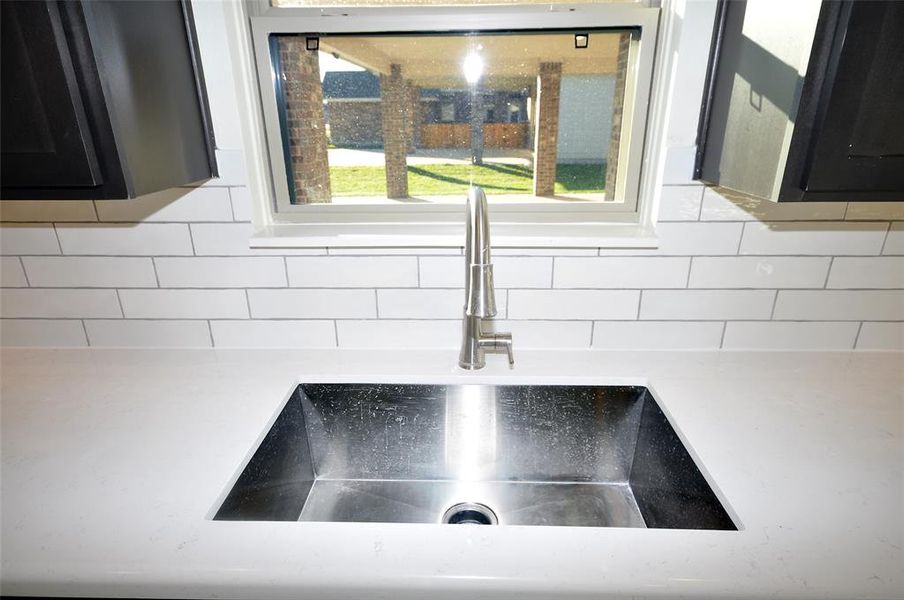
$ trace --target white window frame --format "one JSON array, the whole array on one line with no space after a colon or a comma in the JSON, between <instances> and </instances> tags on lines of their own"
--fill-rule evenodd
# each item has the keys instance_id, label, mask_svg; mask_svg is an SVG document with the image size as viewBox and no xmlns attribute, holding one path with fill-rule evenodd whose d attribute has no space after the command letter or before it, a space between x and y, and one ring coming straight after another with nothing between
<instances>
[{"instance_id":1,"label":"white window frame","mask_svg":"<svg viewBox=\"0 0 904 600\"><path fill-rule=\"evenodd\" d=\"M664 45L659 27L660 10L640 3L618 4L378 7L352 8L272 8L266 0L227 3L227 24L236 82L251 195L255 200L251 216L256 232L249 243L255 248L321 247L453 247L463 245L463 208L453 204L295 205L287 208L288 191L274 85L258 84L258 70L271 80L276 76L271 66L268 40L270 33L337 33L418 32L622 28L640 28L640 36L632 42L629 64L634 85L627 87L625 96L627 141L620 146L618 179L626 199L619 211L604 203L573 205L564 203L493 205L491 211L494 247L656 247L654 219L664 160L664 135L660 132L666 116L664 97L670 83L662 65L653 66L657 46Z\"/></svg>"}]
</instances>

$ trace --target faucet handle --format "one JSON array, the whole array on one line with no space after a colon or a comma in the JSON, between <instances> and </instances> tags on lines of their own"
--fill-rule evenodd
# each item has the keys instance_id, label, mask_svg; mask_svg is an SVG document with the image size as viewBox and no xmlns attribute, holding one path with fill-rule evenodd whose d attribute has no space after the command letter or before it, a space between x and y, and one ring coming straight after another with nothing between
<instances>
[{"instance_id":1,"label":"faucet handle","mask_svg":"<svg viewBox=\"0 0 904 600\"><path fill-rule=\"evenodd\" d=\"M487 335L480 340L480 345L486 350L499 351L503 350L507 353L509 365L514 366L513 342L511 333L493 333Z\"/></svg>"}]
</instances>

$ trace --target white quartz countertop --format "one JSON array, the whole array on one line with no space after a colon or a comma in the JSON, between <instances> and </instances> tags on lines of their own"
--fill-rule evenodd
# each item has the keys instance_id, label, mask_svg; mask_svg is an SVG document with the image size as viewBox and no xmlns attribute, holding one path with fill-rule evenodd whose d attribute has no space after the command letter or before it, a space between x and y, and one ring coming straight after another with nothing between
<instances>
[{"instance_id":1,"label":"white quartz countertop","mask_svg":"<svg viewBox=\"0 0 904 600\"><path fill-rule=\"evenodd\" d=\"M520 352L515 370L508 370L497 355L483 372L466 373L454 368L456 352L141 350L4 350L2 354L0 593L42 595L274 598L674 598L904 598L904 355L887 353L702 353ZM740 532L550 527L451 527L443 525L212 521L212 515L235 476L298 381L629 383L649 384L741 525Z\"/></svg>"}]
</instances>

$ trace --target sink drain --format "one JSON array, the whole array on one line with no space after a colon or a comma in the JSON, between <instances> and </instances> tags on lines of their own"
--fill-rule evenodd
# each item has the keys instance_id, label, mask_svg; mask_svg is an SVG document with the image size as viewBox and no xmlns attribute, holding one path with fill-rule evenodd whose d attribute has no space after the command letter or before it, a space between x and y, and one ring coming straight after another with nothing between
<instances>
[{"instance_id":1,"label":"sink drain","mask_svg":"<svg viewBox=\"0 0 904 600\"><path fill-rule=\"evenodd\" d=\"M456 504L450 507L443 515L441 523L446 524L490 525L495 525L499 522L494 511L484 504L464 502Z\"/></svg>"}]
</instances>

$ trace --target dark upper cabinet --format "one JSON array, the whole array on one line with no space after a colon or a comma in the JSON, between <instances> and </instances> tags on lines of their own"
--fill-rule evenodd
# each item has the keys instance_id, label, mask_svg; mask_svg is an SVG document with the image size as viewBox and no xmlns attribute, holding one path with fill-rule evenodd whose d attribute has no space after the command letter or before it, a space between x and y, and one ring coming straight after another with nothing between
<instances>
[{"instance_id":1,"label":"dark upper cabinet","mask_svg":"<svg viewBox=\"0 0 904 600\"><path fill-rule=\"evenodd\" d=\"M3 0L0 4L2 83L0 93L0 199L105 199L128 198L217 176L213 140L189 3L172 0L100 0L73 2Z\"/></svg>"},{"instance_id":2,"label":"dark upper cabinet","mask_svg":"<svg viewBox=\"0 0 904 600\"><path fill-rule=\"evenodd\" d=\"M809 201L904 200L904 2L863 0L851 1L794 0L777 9L775 3L750 0L720 2L709 75L702 114L695 176L705 182L742 194L776 201Z\"/></svg>"}]
</instances>

